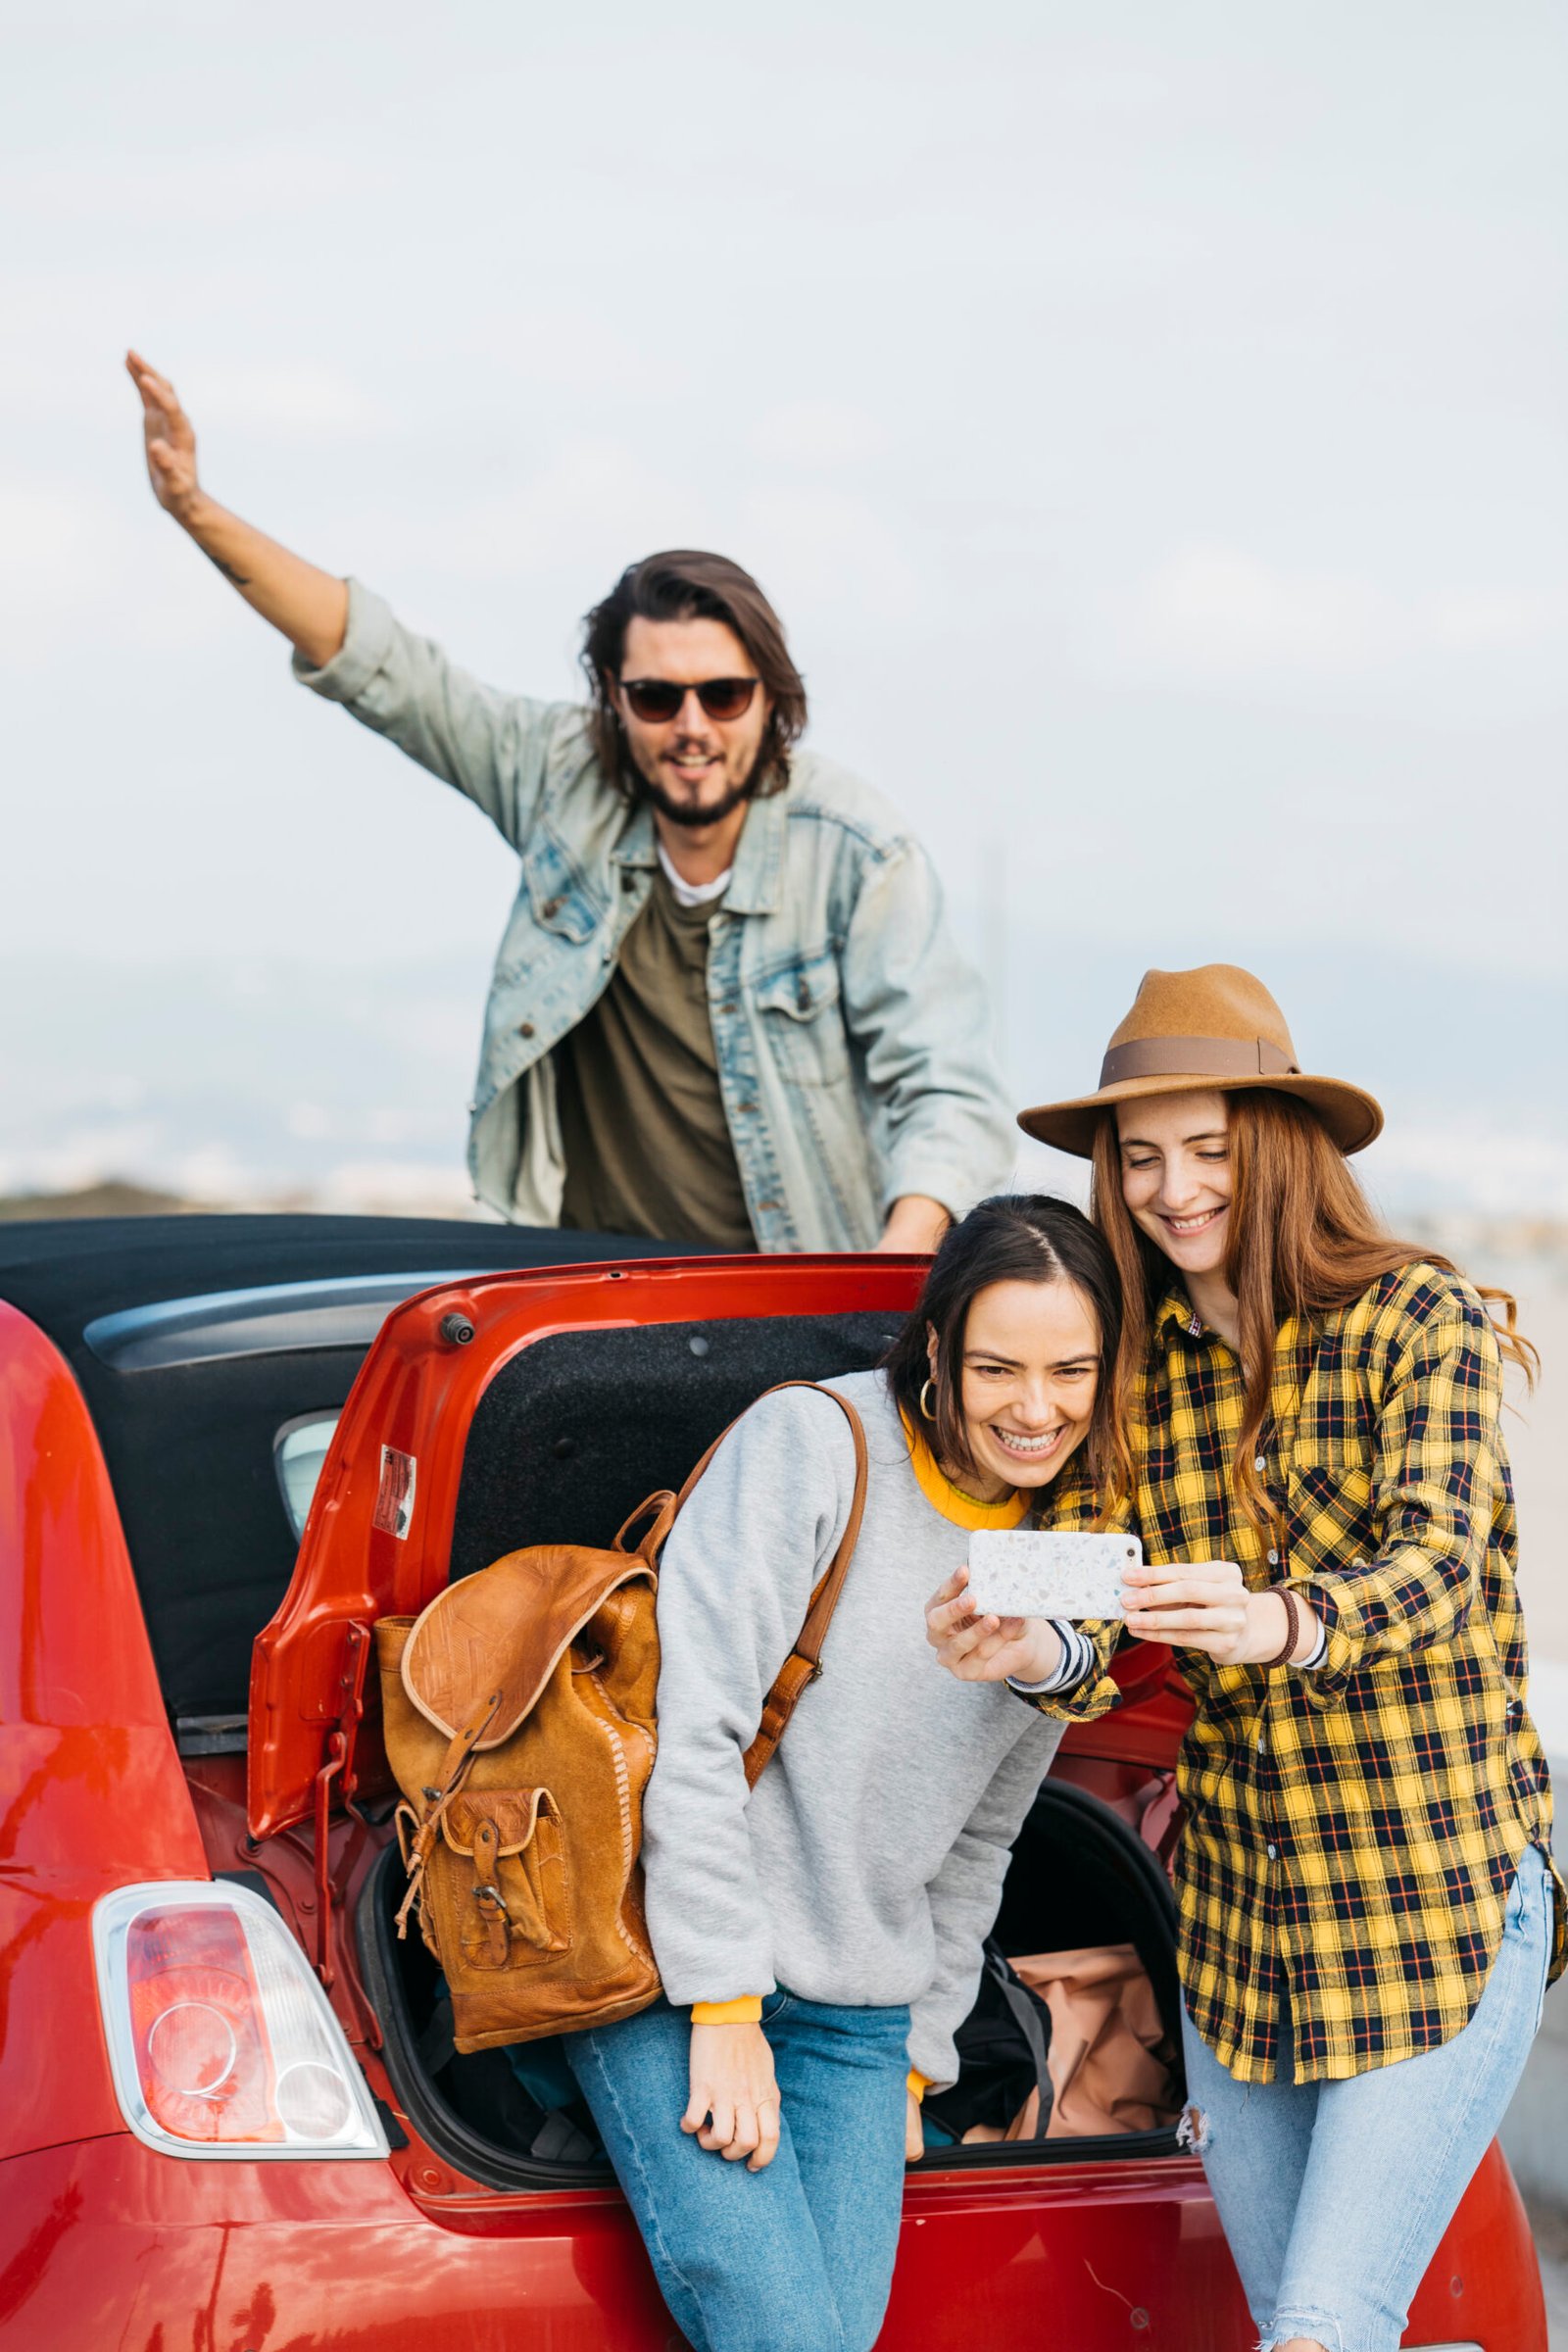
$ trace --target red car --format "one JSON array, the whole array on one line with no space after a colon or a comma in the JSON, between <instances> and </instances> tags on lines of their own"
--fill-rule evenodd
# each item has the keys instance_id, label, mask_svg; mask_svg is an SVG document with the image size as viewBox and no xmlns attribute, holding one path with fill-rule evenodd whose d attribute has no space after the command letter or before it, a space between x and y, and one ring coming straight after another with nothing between
<instances>
[{"instance_id":1,"label":"red car","mask_svg":"<svg viewBox=\"0 0 1568 2352\"><path fill-rule=\"evenodd\" d=\"M621 1243L604 1263L556 1265L563 1236L376 1219L192 1219L0 1227L0 2346L66 2352L648 2352L679 2344L612 2177L575 2120L525 2093L501 2053L455 2058L423 1946L393 1932L401 1879L371 1663L371 1627L525 1541L605 1541L648 1489L677 1480L732 1413L779 1377L826 1375L874 1362L919 1285L917 1263L876 1257L654 1259ZM1164 2132L941 2150L912 2171L884 2346L1241 2352L1254 2340L1200 2168ZM1133 1941L1174 2025L1173 1909L1165 1871L1184 1695L1152 1649L1132 1654L1118 1714L1069 1734L1016 1849L999 1931L1013 1951ZM1430 2270L1407 2344L1546 2352L1543 2301L1526 2221L1503 2158L1491 2150Z\"/></svg>"}]
</instances>

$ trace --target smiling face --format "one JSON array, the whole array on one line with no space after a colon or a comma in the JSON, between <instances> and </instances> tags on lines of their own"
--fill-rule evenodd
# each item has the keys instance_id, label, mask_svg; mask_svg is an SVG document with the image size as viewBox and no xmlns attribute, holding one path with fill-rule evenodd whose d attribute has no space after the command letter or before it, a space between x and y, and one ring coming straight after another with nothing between
<instances>
[{"instance_id":1,"label":"smiling face","mask_svg":"<svg viewBox=\"0 0 1568 2352\"><path fill-rule=\"evenodd\" d=\"M1234 1179L1225 1097L1217 1091L1196 1091L1123 1102L1116 1110L1123 1200L1134 1221L1175 1266L1191 1278L1221 1275L1229 1245Z\"/></svg>"},{"instance_id":2,"label":"smiling face","mask_svg":"<svg viewBox=\"0 0 1568 2352\"><path fill-rule=\"evenodd\" d=\"M961 1378L961 1410L970 1456L983 1476L984 1492L976 1489L972 1474L961 1481L983 1500L998 1500L1012 1490L1045 1487L1088 1436L1099 1382L1101 1335L1093 1308L1075 1283L1063 1278L1045 1283L1011 1280L992 1284L975 1293L966 1317ZM937 1354L934 1333L929 1335L933 1371Z\"/></svg>"},{"instance_id":3,"label":"smiling face","mask_svg":"<svg viewBox=\"0 0 1568 2352\"><path fill-rule=\"evenodd\" d=\"M750 792L771 706L765 689L760 683L746 711L735 720L712 720L690 692L675 716L664 722L642 721L632 712L617 678L609 678L607 687L623 726L631 758L653 803L671 822L692 829L719 822L742 805ZM660 621L634 615L627 623L619 678L633 681L660 680L690 687L710 680L758 676L757 665L737 633L724 622L706 617Z\"/></svg>"}]
</instances>

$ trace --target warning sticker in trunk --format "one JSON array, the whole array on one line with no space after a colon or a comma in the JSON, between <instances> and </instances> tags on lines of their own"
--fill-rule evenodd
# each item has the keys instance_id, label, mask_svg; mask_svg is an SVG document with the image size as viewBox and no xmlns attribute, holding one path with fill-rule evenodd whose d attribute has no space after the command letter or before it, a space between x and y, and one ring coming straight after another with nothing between
<instances>
[{"instance_id":1,"label":"warning sticker in trunk","mask_svg":"<svg viewBox=\"0 0 1568 2352\"><path fill-rule=\"evenodd\" d=\"M414 1456L383 1445L381 1448L379 1485L372 1523L374 1528L399 1540L407 1540L411 1526L416 1485L416 1462Z\"/></svg>"}]
</instances>

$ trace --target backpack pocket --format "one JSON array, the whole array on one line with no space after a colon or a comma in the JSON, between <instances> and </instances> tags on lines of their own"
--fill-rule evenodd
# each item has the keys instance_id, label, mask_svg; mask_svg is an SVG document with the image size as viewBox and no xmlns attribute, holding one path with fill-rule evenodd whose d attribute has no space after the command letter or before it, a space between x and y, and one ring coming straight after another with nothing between
<instances>
[{"instance_id":1,"label":"backpack pocket","mask_svg":"<svg viewBox=\"0 0 1568 2352\"><path fill-rule=\"evenodd\" d=\"M442 1815L443 1876L453 1892L460 1958L466 1966L484 1971L522 1967L570 1948L571 1935L569 1891L559 1810L548 1788L466 1790L450 1799Z\"/></svg>"}]
</instances>

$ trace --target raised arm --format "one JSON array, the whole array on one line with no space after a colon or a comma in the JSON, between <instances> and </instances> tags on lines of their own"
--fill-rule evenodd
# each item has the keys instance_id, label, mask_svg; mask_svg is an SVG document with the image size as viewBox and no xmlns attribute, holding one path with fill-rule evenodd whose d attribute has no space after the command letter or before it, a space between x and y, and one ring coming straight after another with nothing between
<instances>
[{"instance_id":1,"label":"raised arm","mask_svg":"<svg viewBox=\"0 0 1568 2352\"><path fill-rule=\"evenodd\" d=\"M143 402L147 464L155 495L246 601L293 643L295 675L471 799L520 852L537 817L553 730L577 718L572 707L539 703L488 687L449 661L439 646L404 628L381 599L302 560L211 500L198 484L195 433L168 380L131 351L125 363Z\"/></svg>"},{"instance_id":2,"label":"raised arm","mask_svg":"<svg viewBox=\"0 0 1568 2352\"><path fill-rule=\"evenodd\" d=\"M199 485L195 432L171 383L132 350L124 363L142 400L147 467L155 497L251 607L289 639L306 662L317 669L328 662L343 645L348 618L348 591L345 581L306 562L213 501Z\"/></svg>"}]
</instances>

